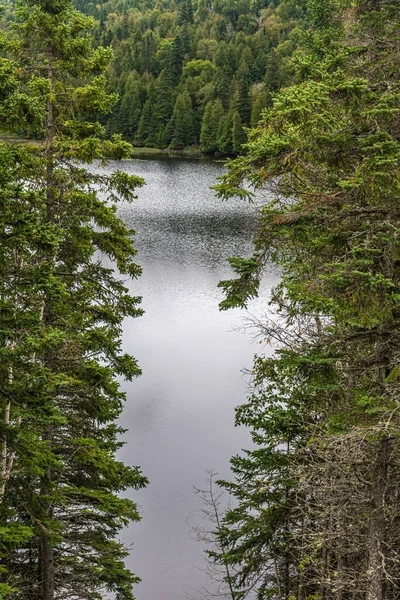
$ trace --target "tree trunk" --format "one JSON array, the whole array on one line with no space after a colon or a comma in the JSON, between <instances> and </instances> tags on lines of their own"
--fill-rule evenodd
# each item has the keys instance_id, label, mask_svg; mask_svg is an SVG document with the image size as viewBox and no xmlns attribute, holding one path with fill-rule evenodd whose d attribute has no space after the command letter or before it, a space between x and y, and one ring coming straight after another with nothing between
<instances>
[{"instance_id":1,"label":"tree trunk","mask_svg":"<svg viewBox=\"0 0 400 600\"><path fill-rule=\"evenodd\" d=\"M47 155L46 178L47 220L51 223L55 221L54 190L54 162L53 158L54 148L53 102L50 99L47 105L46 134ZM54 600L55 583L54 582L54 552L51 539L46 526L41 535L39 562L39 573L42 583L43 600ZM51 493L51 487L52 475L50 467L42 481L41 497L46 499ZM53 89L54 74L53 73L53 48L51 42L48 45L48 78ZM51 307L51 299L47 298L43 307L44 318L47 325L51 325L52 320ZM53 425L50 424L44 437L50 446L53 444ZM50 500L46 500L43 507L47 519L50 521L52 517L51 505ZM54 261L55 257L52 253L49 258Z\"/></svg>"},{"instance_id":2,"label":"tree trunk","mask_svg":"<svg viewBox=\"0 0 400 600\"><path fill-rule=\"evenodd\" d=\"M41 541L41 576L43 584L43 600L54 600L54 551L48 536L44 535Z\"/></svg>"},{"instance_id":3,"label":"tree trunk","mask_svg":"<svg viewBox=\"0 0 400 600\"><path fill-rule=\"evenodd\" d=\"M383 600L384 596L384 552L385 530L385 494L387 483L388 465L390 457L391 446L388 437L379 442L375 465L373 469L371 494L372 506L369 529L368 552L368 577L367 600Z\"/></svg>"}]
</instances>

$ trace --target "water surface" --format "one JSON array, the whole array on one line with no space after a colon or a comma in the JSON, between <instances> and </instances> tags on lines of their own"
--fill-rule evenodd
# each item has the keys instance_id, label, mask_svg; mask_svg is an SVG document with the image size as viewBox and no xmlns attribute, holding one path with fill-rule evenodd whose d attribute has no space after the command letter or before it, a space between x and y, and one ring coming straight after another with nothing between
<instances>
[{"instance_id":1,"label":"water surface","mask_svg":"<svg viewBox=\"0 0 400 600\"><path fill-rule=\"evenodd\" d=\"M185 600L189 597L204 598L203 588L213 589L204 569L203 547L195 539L192 527L201 524L201 506L191 486L204 487L207 468L215 468L223 478L229 477L229 457L250 444L248 431L234 427L234 408L246 398L247 381L241 370L251 365L256 348L249 335L236 330L243 324L244 312L237 310L220 313L217 307L223 296L216 284L232 274L225 258L234 255L250 255L255 221L255 208L239 200L226 203L217 199L209 188L225 169L220 163L169 159L169 160L124 161L122 169L145 177L146 183L134 205L120 204L120 215L129 226L135 228L139 263L143 269L143 276L131 285L134 295L143 295L144 318L127 320L124 332L124 348L138 359L143 372L142 378L123 386L128 394L122 422L129 430L121 457L127 463L140 465L151 482L146 490L131 493L131 497L139 504L143 520L126 531L125 539L132 548L127 564L143 579L136 589L137 600ZM250 312L259 313L264 309L262 300L249 306ZM265 294L277 278L267 277ZM111 163L107 169L112 170L117 166Z\"/></svg>"}]
</instances>

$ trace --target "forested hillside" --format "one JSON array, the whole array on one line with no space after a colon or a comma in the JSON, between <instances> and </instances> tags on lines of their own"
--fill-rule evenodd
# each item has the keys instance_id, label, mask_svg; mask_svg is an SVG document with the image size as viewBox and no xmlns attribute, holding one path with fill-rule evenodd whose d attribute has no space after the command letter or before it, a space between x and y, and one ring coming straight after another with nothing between
<instances>
[{"instance_id":1,"label":"forested hillside","mask_svg":"<svg viewBox=\"0 0 400 600\"><path fill-rule=\"evenodd\" d=\"M198 145L205 152L239 153L246 136L245 128L257 124L262 108L271 104L271 94L293 81L293 68L290 58L297 44L305 13L305 0L255 0L179 0L111 0L102 4L77 0L77 8L94 17L96 22L95 44L113 47L114 59L108 72L110 90L119 92L119 101L106 124L106 134L120 133L128 140L138 146L179 149Z\"/></svg>"}]
</instances>

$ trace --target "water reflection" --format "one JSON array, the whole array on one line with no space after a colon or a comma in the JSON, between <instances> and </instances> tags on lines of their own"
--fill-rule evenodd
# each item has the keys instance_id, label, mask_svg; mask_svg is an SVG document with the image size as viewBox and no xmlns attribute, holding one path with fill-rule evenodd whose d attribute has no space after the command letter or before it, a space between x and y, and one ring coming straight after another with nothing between
<instances>
[{"instance_id":1,"label":"water reflection","mask_svg":"<svg viewBox=\"0 0 400 600\"><path fill-rule=\"evenodd\" d=\"M135 592L138 600L186 600L187 595L201 597L197 592L210 583L202 570L204 563L201 546L194 540L191 525L199 522L199 503L191 486L203 487L206 468L216 468L223 477L229 477L228 464L230 456L249 444L248 431L234 428L234 407L245 400L246 382L241 372L244 365L250 366L255 349L248 336L231 330L244 318L242 311L218 312L218 303L222 298L217 282L231 274L225 258L232 255L248 255L251 251L251 237L256 219L255 208L238 200L222 204L209 188L223 171L221 164L195 161L134 161L123 162L124 170L143 176L147 183L134 205L121 204L120 214L128 225L136 229L136 245L139 249L138 262L143 266L143 276L132 284L132 291L143 296L144 318L127 321L124 331L124 348L138 358L144 374L136 381L125 385L128 400L123 417L123 425L129 428L127 443L121 452L122 459L133 464L140 464L151 482L147 490L131 495L142 507L143 522L133 525L126 533L126 541L134 545L127 564L144 579ZM260 312L263 307L261 301L252 305L251 312ZM266 282L267 289L278 277L271 275ZM116 166L111 164L106 169L113 170Z\"/></svg>"}]
</instances>

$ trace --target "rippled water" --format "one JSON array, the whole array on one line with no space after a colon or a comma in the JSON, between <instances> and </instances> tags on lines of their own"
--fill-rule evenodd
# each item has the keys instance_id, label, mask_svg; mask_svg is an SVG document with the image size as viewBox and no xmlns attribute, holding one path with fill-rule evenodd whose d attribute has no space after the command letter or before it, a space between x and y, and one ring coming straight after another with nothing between
<instances>
[{"instance_id":1,"label":"rippled water","mask_svg":"<svg viewBox=\"0 0 400 600\"><path fill-rule=\"evenodd\" d=\"M169 160L124 161L122 169L143 176L147 184L139 193L139 198L134 205L121 204L120 215L128 225L136 229L137 260L143 268L143 276L131 285L134 293L143 296L144 317L126 322L123 347L137 358L143 371L143 377L123 386L128 394L122 422L129 430L121 457L125 462L141 465L150 482L148 489L130 494L141 508L142 522L130 526L124 538L133 547L127 564L143 579L136 589L137 600L185 600L189 597L204 598L203 588L213 589L204 569L203 546L195 540L192 526L201 524L201 505L191 486L204 487L207 468L215 468L222 477L229 477L229 457L250 444L247 430L234 427L234 408L246 398L246 380L241 371L244 366L250 367L256 348L249 335L236 330L243 324L244 313L238 310L220 313L217 307L222 295L216 284L231 274L225 258L234 255L248 255L251 251L251 239L255 221L255 209L241 201L220 202L209 188L225 168L217 162ZM264 304L260 300L249 307L254 314L262 311ZM267 277L265 294L277 278L272 275ZM114 170L116 165L111 163L106 170Z\"/></svg>"}]
</instances>

